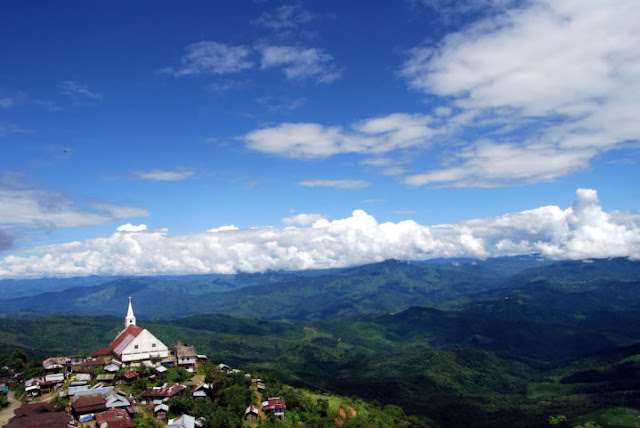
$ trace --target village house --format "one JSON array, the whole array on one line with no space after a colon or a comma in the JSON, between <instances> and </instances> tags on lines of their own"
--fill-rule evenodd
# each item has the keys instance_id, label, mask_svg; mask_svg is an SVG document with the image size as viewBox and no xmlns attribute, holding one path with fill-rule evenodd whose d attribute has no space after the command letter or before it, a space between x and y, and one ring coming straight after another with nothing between
<instances>
[{"instance_id":1,"label":"village house","mask_svg":"<svg viewBox=\"0 0 640 428\"><path fill-rule=\"evenodd\" d=\"M124 409L128 408L131 404L129 400L125 396L118 394L115 390L108 392L105 396L105 404L108 409L115 408L119 408Z\"/></svg>"},{"instance_id":2,"label":"village house","mask_svg":"<svg viewBox=\"0 0 640 428\"><path fill-rule=\"evenodd\" d=\"M211 385L206 383L201 383L193 387L193 397L205 397L207 396L209 391L210 391Z\"/></svg>"},{"instance_id":3,"label":"village house","mask_svg":"<svg viewBox=\"0 0 640 428\"><path fill-rule=\"evenodd\" d=\"M171 351L171 355L175 357L177 365L185 369L190 372L194 372L195 370L198 354L197 354L194 346L190 346L186 344L182 344L180 341L175 345L171 346L170 351Z\"/></svg>"},{"instance_id":4,"label":"village house","mask_svg":"<svg viewBox=\"0 0 640 428\"><path fill-rule=\"evenodd\" d=\"M154 419L155 419L164 423L168 422L167 421L167 417L169 410L169 406L165 404L160 404L154 407Z\"/></svg>"},{"instance_id":5,"label":"village house","mask_svg":"<svg viewBox=\"0 0 640 428\"><path fill-rule=\"evenodd\" d=\"M266 413L273 412L276 417L281 420L284 420L284 411L286 407L285 401L278 397L270 398L262 403L262 410Z\"/></svg>"},{"instance_id":6,"label":"village house","mask_svg":"<svg viewBox=\"0 0 640 428\"><path fill-rule=\"evenodd\" d=\"M125 410L114 408L101 413L96 414L96 422L98 428L133 428L135 425L130 417Z\"/></svg>"},{"instance_id":7,"label":"village house","mask_svg":"<svg viewBox=\"0 0 640 428\"><path fill-rule=\"evenodd\" d=\"M166 383L159 387L147 388L141 395L141 403L145 404L150 403L156 404L160 404L168 400L172 397L181 394L186 387L177 383Z\"/></svg>"},{"instance_id":8,"label":"village house","mask_svg":"<svg viewBox=\"0 0 640 428\"><path fill-rule=\"evenodd\" d=\"M85 420L82 416L96 413L101 412L106 410L106 402L105 398L101 395L91 395L85 396L78 397L73 401L72 406L72 410L75 417L79 420Z\"/></svg>"},{"instance_id":9,"label":"village house","mask_svg":"<svg viewBox=\"0 0 640 428\"><path fill-rule=\"evenodd\" d=\"M59 387L63 385L64 381L64 374L61 373L57 374L49 374L45 376L41 377L35 377L25 381L25 391L27 392L27 396L32 397L40 395L40 393L45 392L50 392Z\"/></svg>"},{"instance_id":10,"label":"village house","mask_svg":"<svg viewBox=\"0 0 640 428\"><path fill-rule=\"evenodd\" d=\"M167 428L193 428L204 427L205 421L201 418L196 419L195 417L188 415L184 414L179 417L168 421Z\"/></svg>"}]
</instances>

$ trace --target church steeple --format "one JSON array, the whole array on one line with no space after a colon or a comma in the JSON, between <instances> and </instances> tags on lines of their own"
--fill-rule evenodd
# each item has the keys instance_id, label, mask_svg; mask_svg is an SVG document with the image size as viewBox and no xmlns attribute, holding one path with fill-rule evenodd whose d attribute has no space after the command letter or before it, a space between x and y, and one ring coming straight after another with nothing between
<instances>
[{"instance_id":1,"label":"church steeple","mask_svg":"<svg viewBox=\"0 0 640 428\"><path fill-rule=\"evenodd\" d=\"M125 330L128 326L132 325L136 326L136 319L133 312L131 300L132 298L133 297L129 296L129 302L127 314L125 318Z\"/></svg>"}]
</instances>

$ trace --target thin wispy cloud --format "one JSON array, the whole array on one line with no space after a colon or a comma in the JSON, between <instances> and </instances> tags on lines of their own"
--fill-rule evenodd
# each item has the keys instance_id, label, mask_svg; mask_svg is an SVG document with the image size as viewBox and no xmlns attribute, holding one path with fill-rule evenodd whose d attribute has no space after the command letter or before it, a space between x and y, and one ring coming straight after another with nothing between
<instances>
[{"instance_id":1,"label":"thin wispy cloud","mask_svg":"<svg viewBox=\"0 0 640 428\"><path fill-rule=\"evenodd\" d=\"M202 75L218 75L222 74L235 73L252 68L254 64L250 58L252 52L251 48L243 45L232 45L211 41L202 41L188 45L185 49L185 54L181 57L179 66L162 68L159 72L173 75L175 77L180 77Z\"/></svg>"},{"instance_id":2,"label":"thin wispy cloud","mask_svg":"<svg viewBox=\"0 0 640 428\"><path fill-rule=\"evenodd\" d=\"M13 123L0 122L0 138L12 134L31 134L36 132L35 130L23 128Z\"/></svg>"},{"instance_id":3,"label":"thin wispy cloud","mask_svg":"<svg viewBox=\"0 0 640 428\"><path fill-rule=\"evenodd\" d=\"M92 105L101 102L103 98L102 95L88 89L88 86L78 81L63 81L58 86L60 93L68 97L71 101L73 105Z\"/></svg>"},{"instance_id":4,"label":"thin wispy cloud","mask_svg":"<svg viewBox=\"0 0 640 428\"><path fill-rule=\"evenodd\" d=\"M311 187L324 187L343 188L347 189L356 188L363 188L371 186L371 182L365 180L355 179L311 179L309 180L305 180L298 183L300 186Z\"/></svg>"},{"instance_id":5,"label":"thin wispy cloud","mask_svg":"<svg viewBox=\"0 0 640 428\"><path fill-rule=\"evenodd\" d=\"M315 19L315 15L303 8L299 2L294 4L279 6L274 12L265 12L253 22L255 25L273 30L293 30L310 22Z\"/></svg>"},{"instance_id":6,"label":"thin wispy cloud","mask_svg":"<svg viewBox=\"0 0 640 428\"><path fill-rule=\"evenodd\" d=\"M123 206L115 204L97 203L93 204L93 209L79 205L76 201L60 192L32 189L20 189L0 188L0 226L6 227L21 227L38 229L42 228L46 229L63 228L108 224L115 218L137 217L149 215L148 211L141 208Z\"/></svg>"},{"instance_id":7,"label":"thin wispy cloud","mask_svg":"<svg viewBox=\"0 0 640 428\"><path fill-rule=\"evenodd\" d=\"M341 77L341 73L336 66L332 56L322 49L293 46L272 45L259 47L261 58L260 65L262 69L275 68L280 68L283 72L288 80L314 80L318 83L330 83Z\"/></svg>"},{"instance_id":8,"label":"thin wispy cloud","mask_svg":"<svg viewBox=\"0 0 640 428\"><path fill-rule=\"evenodd\" d=\"M134 172L134 176L138 178L143 180L154 181L179 181L184 180L190 178L194 176L194 171L186 170L173 170L153 169L155 170L143 171L138 171Z\"/></svg>"},{"instance_id":9,"label":"thin wispy cloud","mask_svg":"<svg viewBox=\"0 0 640 428\"><path fill-rule=\"evenodd\" d=\"M4 98L0 98L0 108L9 108L15 105L15 100L14 102L13 98L7 97L2 97Z\"/></svg>"}]
</instances>

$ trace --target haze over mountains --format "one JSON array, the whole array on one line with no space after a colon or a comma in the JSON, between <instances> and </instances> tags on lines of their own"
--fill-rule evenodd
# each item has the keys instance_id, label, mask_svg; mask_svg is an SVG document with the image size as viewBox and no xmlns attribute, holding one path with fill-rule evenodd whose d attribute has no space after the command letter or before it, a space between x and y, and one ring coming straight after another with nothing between
<instances>
[{"instance_id":1,"label":"haze over mountains","mask_svg":"<svg viewBox=\"0 0 640 428\"><path fill-rule=\"evenodd\" d=\"M409 263L395 260L341 270L301 272L271 272L260 274L105 278L99 277L42 280L0 281L0 295L6 296L0 303L0 311L4 313L27 312L50 314L59 313L85 315L120 315L122 296L133 296L140 318L171 319L197 314L218 313L243 317L307 320L349 316L377 315L405 310L411 306L434 306L459 299L480 297L489 298L502 297L525 286L533 293L543 289L548 293L554 292L550 285L558 281L565 286L583 281L586 293L594 282L606 280L628 281L640 277L639 264L625 259L600 260L588 262L551 262L532 257L492 259L484 261L433 261L426 263ZM19 292L24 294L20 297L12 297Z\"/></svg>"}]
</instances>

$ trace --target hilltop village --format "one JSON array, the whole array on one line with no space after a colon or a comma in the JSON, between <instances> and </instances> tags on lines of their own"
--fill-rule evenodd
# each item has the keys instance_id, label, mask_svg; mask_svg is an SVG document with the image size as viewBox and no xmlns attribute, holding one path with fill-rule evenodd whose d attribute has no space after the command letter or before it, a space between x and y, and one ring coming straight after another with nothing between
<instances>
[{"instance_id":1,"label":"hilltop village","mask_svg":"<svg viewBox=\"0 0 640 428\"><path fill-rule=\"evenodd\" d=\"M41 360L28 360L25 352L17 348L12 354L2 354L0 369L0 426L11 428L67 428L71 427L124 428L134 427L151 428L257 427L340 426L346 427L425 427L419 419L405 416L402 408L389 404L382 408L378 402L370 403L355 397L348 398L296 388L280 383L269 370L264 375L235 368L198 353L194 346L181 342L168 346L147 329L137 325L130 297L123 328L107 347L97 349L87 355L54 356Z\"/></svg>"},{"instance_id":2,"label":"hilltop village","mask_svg":"<svg viewBox=\"0 0 640 428\"><path fill-rule=\"evenodd\" d=\"M123 329L109 345L86 356L72 356L50 357L42 362L42 368L46 374L24 379L24 390L18 392L26 403L14 409L14 415L4 427L74 427L125 428L137 426L188 428L211 426L203 415L181 412L188 409L190 400L211 398L217 393L229 394L228 389L251 391L252 395L241 394L247 401L239 417L244 421L257 421L249 426L264 426L263 421L285 420L286 401L280 397L262 398L267 386L261 379L222 363L214 364L204 355L197 353L195 347L181 342L168 346L146 329L137 325L130 296ZM5 383L2 390L5 394L10 391ZM232 397L235 409L239 397Z\"/></svg>"}]
</instances>

